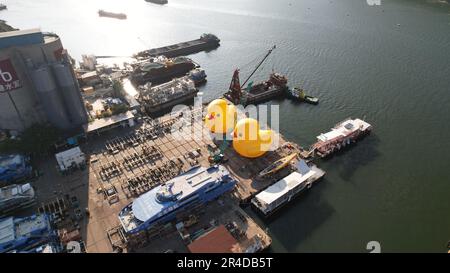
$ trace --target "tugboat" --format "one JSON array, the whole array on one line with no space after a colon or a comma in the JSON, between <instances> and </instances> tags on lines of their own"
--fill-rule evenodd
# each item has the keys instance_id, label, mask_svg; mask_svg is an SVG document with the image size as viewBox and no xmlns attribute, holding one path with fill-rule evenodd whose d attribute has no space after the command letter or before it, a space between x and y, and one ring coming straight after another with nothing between
<instances>
[{"instance_id":1,"label":"tugboat","mask_svg":"<svg viewBox=\"0 0 450 273\"><path fill-rule=\"evenodd\" d=\"M194 81L195 85L198 86L206 82L207 80L207 76L205 70L201 68L196 68L192 70L186 75L190 78L190 79Z\"/></svg>"},{"instance_id":2,"label":"tugboat","mask_svg":"<svg viewBox=\"0 0 450 273\"><path fill-rule=\"evenodd\" d=\"M295 88L290 89L292 88L287 89L288 93L288 97L294 100L301 101L311 104L313 104L315 105L319 103L319 99L315 97L307 95L305 93L303 89L295 87Z\"/></svg>"}]
</instances>

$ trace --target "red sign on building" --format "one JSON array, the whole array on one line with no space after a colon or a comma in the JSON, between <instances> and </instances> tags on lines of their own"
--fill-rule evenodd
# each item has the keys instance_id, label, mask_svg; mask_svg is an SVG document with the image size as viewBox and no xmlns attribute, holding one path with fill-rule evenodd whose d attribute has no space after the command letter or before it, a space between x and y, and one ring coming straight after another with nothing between
<instances>
[{"instance_id":1,"label":"red sign on building","mask_svg":"<svg viewBox=\"0 0 450 273\"><path fill-rule=\"evenodd\" d=\"M0 61L0 93L16 89L22 87L21 83L13 66L10 60L8 59Z\"/></svg>"}]
</instances>

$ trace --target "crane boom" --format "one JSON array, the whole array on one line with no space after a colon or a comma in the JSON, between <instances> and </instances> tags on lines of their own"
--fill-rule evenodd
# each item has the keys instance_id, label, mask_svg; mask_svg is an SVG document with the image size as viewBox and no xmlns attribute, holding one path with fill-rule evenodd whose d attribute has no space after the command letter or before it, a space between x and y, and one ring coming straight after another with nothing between
<instances>
[{"instance_id":1,"label":"crane boom","mask_svg":"<svg viewBox=\"0 0 450 273\"><path fill-rule=\"evenodd\" d=\"M267 58L272 52L276 47L276 45L274 45L268 52L261 61L252 72L249 76L244 82L241 86L241 88L245 86L245 85L248 81L254 74L258 69L264 62Z\"/></svg>"}]
</instances>

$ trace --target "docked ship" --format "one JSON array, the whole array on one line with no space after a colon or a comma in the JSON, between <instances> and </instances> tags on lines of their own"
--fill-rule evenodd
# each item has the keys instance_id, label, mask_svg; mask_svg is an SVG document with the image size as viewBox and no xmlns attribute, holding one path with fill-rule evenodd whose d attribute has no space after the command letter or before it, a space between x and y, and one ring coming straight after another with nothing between
<instances>
[{"instance_id":1,"label":"docked ship","mask_svg":"<svg viewBox=\"0 0 450 273\"><path fill-rule=\"evenodd\" d=\"M323 158L328 156L350 145L355 142L360 138L370 133L373 127L368 123L360 119L353 119L349 118L338 124L334 127L328 132L317 136L318 141L312 146L315 153L319 156Z\"/></svg>"},{"instance_id":2,"label":"docked ship","mask_svg":"<svg viewBox=\"0 0 450 273\"><path fill-rule=\"evenodd\" d=\"M256 67L242 85L240 84L239 73L239 69L235 69L229 89L224 95L225 98L235 104L247 105L260 103L279 97L284 96L285 91L287 88L287 79L285 76L278 73L271 73L268 80L256 84L250 83L244 88L246 84L267 58L275 48L275 46L270 49L263 59Z\"/></svg>"},{"instance_id":3,"label":"docked ship","mask_svg":"<svg viewBox=\"0 0 450 273\"><path fill-rule=\"evenodd\" d=\"M162 57L158 57L160 58L150 59L144 62L138 64L134 66L134 70L131 74L131 79L135 84L140 85L150 82L154 85L163 83L171 80L175 78L184 76L185 75L195 68L198 68L198 65L188 58L184 57L180 57L169 59Z\"/></svg>"},{"instance_id":4,"label":"docked ship","mask_svg":"<svg viewBox=\"0 0 450 273\"><path fill-rule=\"evenodd\" d=\"M36 203L36 198L34 190L29 183L21 185L11 185L0 188L0 215L5 215L14 211L32 206Z\"/></svg>"},{"instance_id":5,"label":"docked ship","mask_svg":"<svg viewBox=\"0 0 450 273\"><path fill-rule=\"evenodd\" d=\"M151 114L167 110L176 105L193 99L199 91L195 86L194 81L187 76L184 77L175 79L167 83L155 86L153 86L149 83L138 87L139 94L137 95L136 100L143 106L146 113Z\"/></svg>"},{"instance_id":6,"label":"docked ship","mask_svg":"<svg viewBox=\"0 0 450 273\"><path fill-rule=\"evenodd\" d=\"M146 0L144 1L156 4L163 5L168 3L168 0Z\"/></svg>"},{"instance_id":7,"label":"docked ship","mask_svg":"<svg viewBox=\"0 0 450 273\"><path fill-rule=\"evenodd\" d=\"M29 250L48 242L54 241L57 236L51 226L49 218L46 214L41 214L22 218L10 217L4 218L0 220L0 253L11 252L19 252Z\"/></svg>"},{"instance_id":8,"label":"docked ship","mask_svg":"<svg viewBox=\"0 0 450 273\"><path fill-rule=\"evenodd\" d=\"M310 188L314 182L325 176L325 172L314 165L309 166L304 160L300 160L297 165L297 170L269 187L265 190L257 194L251 201L252 206L258 210L262 215L268 217L294 199L299 194L305 190Z\"/></svg>"},{"instance_id":9,"label":"docked ship","mask_svg":"<svg viewBox=\"0 0 450 273\"><path fill-rule=\"evenodd\" d=\"M194 207L199 205L203 205L227 192L232 190L236 183L227 170L221 164L207 168L203 167L196 167L192 168L185 173L153 189L137 198L130 204L123 208L119 214L119 220L125 232L131 234L150 229L158 224L164 224L175 219L180 213L188 211Z\"/></svg>"},{"instance_id":10,"label":"docked ship","mask_svg":"<svg viewBox=\"0 0 450 273\"><path fill-rule=\"evenodd\" d=\"M122 20L127 19L127 15L123 13L119 13L109 12L103 10L99 10L98 13L100 17L106 17L118 19Z\"/></svg>"},{"instance_id":11,"label":"docked ship","mask_svg":"<svg viewBox=\"0 0 450 273\"><path fill-rule=\"evenodd\" d=\"M198 39L180 43L163 47L150 49L138 53L133 57L142 57L146 58L150 57L154 57L162 55L170 58L187 55L199 52L206 50L211 50L217 48L220 44L220 39L216 36L212 34L207 34L205 33Z\"/></svg>"}]
</instances>

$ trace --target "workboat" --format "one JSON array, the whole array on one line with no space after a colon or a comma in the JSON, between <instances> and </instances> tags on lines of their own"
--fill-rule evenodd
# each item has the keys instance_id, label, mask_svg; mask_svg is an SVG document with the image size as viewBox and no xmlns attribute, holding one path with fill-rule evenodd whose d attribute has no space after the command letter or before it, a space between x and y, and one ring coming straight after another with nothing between
<instances>
[{"instance_id":1,"label":"workboat","mask_svg":"<svg viewBox=\"0 0 450 273\"><path fill-rule=\"evenodd\" d=\"M154 48L137 53L134 57L141 58L156 57L162 55L171 58L179 56L183 56L199 52L205 50L211 50L217 48L220 44L220 40L216 35L206 33L201 35L199 39L189 41L158 48Z\"/></svg>"},{"instance_id":2,"label":"workboat","mask_svg":"<svg viewBox=\"0 0 450 273\"><path fill-rule=\"evenodd\" d=\"M123 13L119 13L109 12L103 10L99 10L98 13L100 17L108 17L122 20L127 19L127 15Z\"/></svg>"},{"instance_id":3,"label":"workboat","mask_svg":"<svg viewBox=\"0 0 450 273\"><path fill-rule=\"evenodd\" d=\"M0 188L0 215L5 215L20 209L26 208L31 206L36 203L36 198L34 190L29 183L21 185L11 185Z\"/></svg>"},{"instance_id":4,"label":"workboat","mask_svg":"<svg viewBox=\"0 0 450 273\"><path fill-rule=\"evenodd\" d=\"M354 119L348 118L338 124L334 127L328 132L317 136L318 141L313 145L313 149L317 155L323 158L350 145L350 144L354 143L360 138L370 133L373 127L368 123L360 119Z\"/></svg>"},{"instance_id":5,"label":"workboat","mask_svg":"<svg viewBox=\"0 0 450 273\"><path fill-rule=\"evenodd\" d=\"M147 113L150 114L167 110L176 105L193 99L198 92L198 90L195 86L194 81L187 76L175 79L167 83L155 86L153 86L149 83L138 87L139 94L137 95L136 99L144 108Z\"/></svg>"},{"instance_id":6,"label":"workboat","mask_svg":"<svg viewBox=\"0 0 450 273\"><path fill-rule=\"evenodd\" d=\"M299 160L296 166L297 170L277 182L258 194L251 200L252 206L258 210L263 215L267 217L273 214L273 213L292 200L301 192L311 187L313 183L321 178L325 175L325 172L313 164L309 165L303 160Z\"/></svg>"},{"instance_id":7,"label":"workboat","mask_svg":"<svg viewBox=\"0 0 450 273\"><path fill-rule=\"evenodd\" d=\"M298 153L294 153L278 160L273 163L268 167L260 172L259 175L261 177L268 175L273 174L279 171L288 165L293 159L297 157Z\"/></svg>"},{"instance_id":8,"label":"workboat","mask_svg":"<svg viewBox=\"0 0 450 273\"><path fill-rule=\"evenodd\" d=\"M284 95L285 90L287 87L287 79L284 75L277 73L271 73L268 80L255 84L251 81L244 89L244 87L250 79L276 47L274 45L268 52L262 60L250 74L250 76L246 79L242 85L240 84L239 73L239 69L235 69L229 89L224 95L225 98L235 104L247 105L261 103Z\"/></svg>"},{"instance_id":9,"label":"workboat","mask_svg":"<svg viewBox=\"0 0 450 273\"><path fill-rule=\"evenodd\" d=\"M144 1L149 2L151 3L163 5L168 3L168 0L146 0Z\"/></svg>"},{"instance_id":10,"label":"workboat","mask_svg":"<svg viewBox=\"0 0 450 273\"><path fill-rule=\"evenodd\" d=\"M290 88L286 89L287 91L288 97L295 100L306 102L312 104L317 104L319 103L319 99L315 97L307 95L305 93L303 89L295 87L296 88Z\"/></svg>"},{"instance_id":11,"label":"workboat","mask_svg":"<svg viewBox=\"0 0 450 273\"><path fill-rule=\"evenodd\" d=\"M201 85L201 84L206 82L207 75L206 74L205 70L201 68L196 68L192 70L186 75L193 80L196 86Z\"/></svg>"},{"instance_id":12,"label":"workboat","mask_svg":"<svg viewBox=\"0 0 450 273\"><path fill-rule=\"evenodd\" d=\"M185 173L151 190L137 198L130 204L123 208L119 214L119 220L125 232L131 234L146 230L158 225L163 225L175 219L180 215L189 211L194 207L202 206L234 188L236 181L231 177L229 172L221 165L216 165L208 168L198 166L192 168Z\"/></svg>"},{"instance_id":13,"label":"workboat","mask_svg":"<svg viewBox=\"0 0 450 273\"><path fill-rule=\"evenodd\" d=\"M160 56L160 57L147 60L138 64L134 65L133 71L131 74L131 79L135 84L140 85L150 82L154 85L164 83L171 80L175 78L184 76L188 73L193 69L200 67L190 59L186 57L179 57L170 59Z\"/></svg>"}]
</instances>

